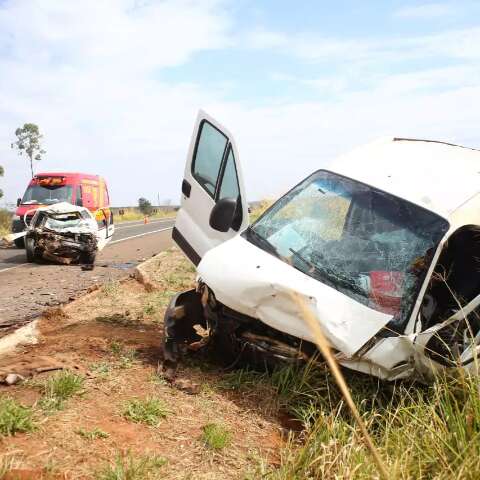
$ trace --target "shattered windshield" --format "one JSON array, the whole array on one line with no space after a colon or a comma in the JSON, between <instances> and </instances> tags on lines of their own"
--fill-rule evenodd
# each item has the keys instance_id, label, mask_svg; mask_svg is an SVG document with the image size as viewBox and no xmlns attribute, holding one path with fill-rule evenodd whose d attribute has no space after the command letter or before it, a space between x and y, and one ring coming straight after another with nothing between
<instances>
[{"instance_id":1,"label":"shattered windshield","mask_svg":"<svg viewBox=\"0 0 480 480\"><path fill-rule=\"evenodd\" d=\"M48 187L39 185L30 185L27 189L22 200L21 204L52 204L60 202L72 202L72 186L68 185Z\"/></svg>"},{"instance_id":2,"label":"shattered windshield","mask_svg":"<svg viewBox=\"0 0 480 480\"><path fill-rule=\"evenodd\" d=\"M448 222L435 214L399 198L360 183L326 171L321 171L312 175L282 198L251 227L244 234L249 241L289 263L295 268L361 303L379 311L393 315L402 324L409 314L429 263L434 249L448 228Z\"/></svg>"}]
</instances>

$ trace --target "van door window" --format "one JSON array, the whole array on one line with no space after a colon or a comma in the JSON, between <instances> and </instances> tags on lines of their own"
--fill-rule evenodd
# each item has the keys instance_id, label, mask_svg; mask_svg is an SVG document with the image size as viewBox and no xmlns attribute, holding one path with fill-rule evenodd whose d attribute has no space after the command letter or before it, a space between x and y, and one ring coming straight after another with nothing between
<instances>
[{"instance_id":1,"label":"van door window","mask_svg":"<svg viewBox=\"0 0 480 480\"><path fill-rule=\"evenodd\" d=\"M192 167L192 173L194 177L209 194L214 197L218 177L222 161L227 144L227 137L207 121L203 121L200 128L200 134L196 149Z\"/></svg>"},{"instance_id":2,"label":"van door window","mask_svg":"<svg viewBox=\"0 0 480 480\"><path fill-rule=\"evenodd\" d=\"M232 149L230 148L226 163L221 183L220 188L218 199L227 198L238 198L239 194L239 190L238 179L237 173L235 165L235 160Z\"/></svg>"}]
</instances>

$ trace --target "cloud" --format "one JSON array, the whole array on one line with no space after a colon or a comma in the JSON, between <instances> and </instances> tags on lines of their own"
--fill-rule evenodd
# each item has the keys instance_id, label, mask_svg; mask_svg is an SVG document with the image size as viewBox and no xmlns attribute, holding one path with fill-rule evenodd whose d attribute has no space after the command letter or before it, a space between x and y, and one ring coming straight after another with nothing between
<instances>
[{"instance_id":1,"label":"cloud","mask_svg":"<svg viewBox=\"0 0 480 480\"><path fill-rule=\"evenodd\" d=\"M451 4L443 3L428 3L426 4L404 7L394 12L393 16L397 17L411 19L428 19L449 16L454 16L458 12L458 8Z\"/></svg>"},{"instance_id":2,"label":"cloud","mask_svg":"<svg viewBox=\"0 0 480 480\"><path fill-rule=\"evenodd\" d=\"M381 62L395 63L437 57L476 60L480 60L480 26L467 28L446 30L442 32L424 35L375 37L343 38L327 37L314 33L302 32L290 35L262 30L255 30L246 34L244 44L249 48L273 50L285 55L289 55L308 62L325 62L343 63L352 61L373 64Z\"/></svg>"},{"instance_id":3,"label":"cloud","mask_svg":"<svg viewBox=\"0 0 480 480\"><path fill-rule=\"evenodd\" d=\"M178 147L186 144L195 110L207 101L208 93L192 84L167 85L157 80L158 72L163 68L184 63L198 51L229 47L229 20L221 3L212 1L165 1L161 2L85 1L79 9L75 3L50 0L33 1L9 2L0 5L0 157L6 170L6 197L11 201L23 192L28 178L25 160L17 157L9 147L15 128L27 121L38 123L45 136L47 155L38 168L42 170L78 170L103 174L109 179L114 203L133 203L141 194L153 196L160 190L161 198L172 198L178 190L171 180L173 171L180 176L183 168L179 162Z\"/></svg>"},{"instance_id":4,"label":"cloud","mask_svg":"<svg viewBox=\"0 0 480 480\"><path fill-rule=\"evenodd\" d=\"M39 169L96 172L108 178L113 204L133 204L140 197L178 200L185 157L196 112L201 106L236 134L250 199L282 193L311 171L328 165L330 159L356 145L382 135L431 138L478 146L480 99L480 28L459 28L428 35L376 37L332 37L306 32L292 34L268 29L240 30L227 3L215 1L167 1L157 2L112 1L72 3L49 0L28 0L0 3L0 162L7 170L1 185L9 202L21 194L29 177L26 161L9 148L15 128L27 121L37 122L45 135L47 154ZM213 78L237 82L223 66L222 58L245 52L259 63L273 52L303 66L297 70L290 62L281 62L263 79L254 68L254 61L243 66L263 88L274 82L279 93L268 101L252 94L241 100L218 88L210 78L199 83L195 69L186 69L182 82L163 82L161 72L173 66L188 65L188 61L206 51ZM281 82L288 82L299 96L282 96ZM242 92L241 82L235 87Z\"/></svg>"}]
</instances>

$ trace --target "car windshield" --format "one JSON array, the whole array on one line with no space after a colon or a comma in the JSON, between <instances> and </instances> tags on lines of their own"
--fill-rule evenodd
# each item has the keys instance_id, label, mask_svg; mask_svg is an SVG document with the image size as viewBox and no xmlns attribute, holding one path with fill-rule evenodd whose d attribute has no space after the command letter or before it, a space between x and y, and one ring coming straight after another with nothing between
<instances>
[{"instance_id":1,"label":"car windshield","mask_svg":"<svg viewBox=\"0 0 480 480\"><path fill-rule=\"evenodd\" d=\"M448 222L434 213L396 197L360 183L326 171L319 171L308 178L279 200L252 226L244 234L247 239L261 248L276 255L297 269L371 308L394 316L394 322L402 325L410 313L417 293L429 265L436 246L448 228Z\"/></svg>"},{"instance_id":2,"label":"car windshield","mask_svg":"<svg viewBox=\"0 0 480 480\"><path fill-rule=\"evenodd\" d=\"M72 186L68 185L49 187L37 185L30 185L27 189L22 200L21 204L52 204L60 202L72 202Z\"/></svg>"}]
</instances>

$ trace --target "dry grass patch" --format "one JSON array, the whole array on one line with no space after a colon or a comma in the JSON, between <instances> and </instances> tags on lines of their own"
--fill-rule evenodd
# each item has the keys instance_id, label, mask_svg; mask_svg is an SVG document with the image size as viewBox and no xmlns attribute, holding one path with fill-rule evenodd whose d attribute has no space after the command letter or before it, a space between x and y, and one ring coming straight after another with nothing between
<instances>
[{"instance_id":1,"label":"dry grass patch","mask_svg":"<svg viewBox=\"0 0 480 480\"><path fill-rule=\"evenodd\" d=\"M0 450L7 455L16 455L20 468L42 471L50 465L69 478L129 478L131 472L142 472L144 457L166 459L169 466L141 474L173 480L189 478L210 479L243 479L248 472L256 471L258 462L274 456L280 442L276 420L267 412L258 407L258 398L217 387L220 376L217 366L206 363L200 355L181 365L179 374L182 380L201 386L197 393L192 394L173 387L157 375L163 331L161 321L170 293L194 286L194 270L177 250L173 250L151 262L150 268L159 269L155 274L160 290L149 293L135 280L112 283L63 307L66 314L40 320L41 343L28 347L18 357L32 361L46 356L56 363L78 368L84 379L81 388L63 401L63 408L51 415L39 405L48 390L53 398L61 398L65 388L43 388L48 378L41 377L8 389L9 395L19 403L30 405L40 428L26 435L19 432L5 440L0 437ZM219 424L230 433L228 445L219 451L207 448L201 438L206 424ZM154 305L155 311L145 311L145 305Z\"/></svg>"}]
</instances>

